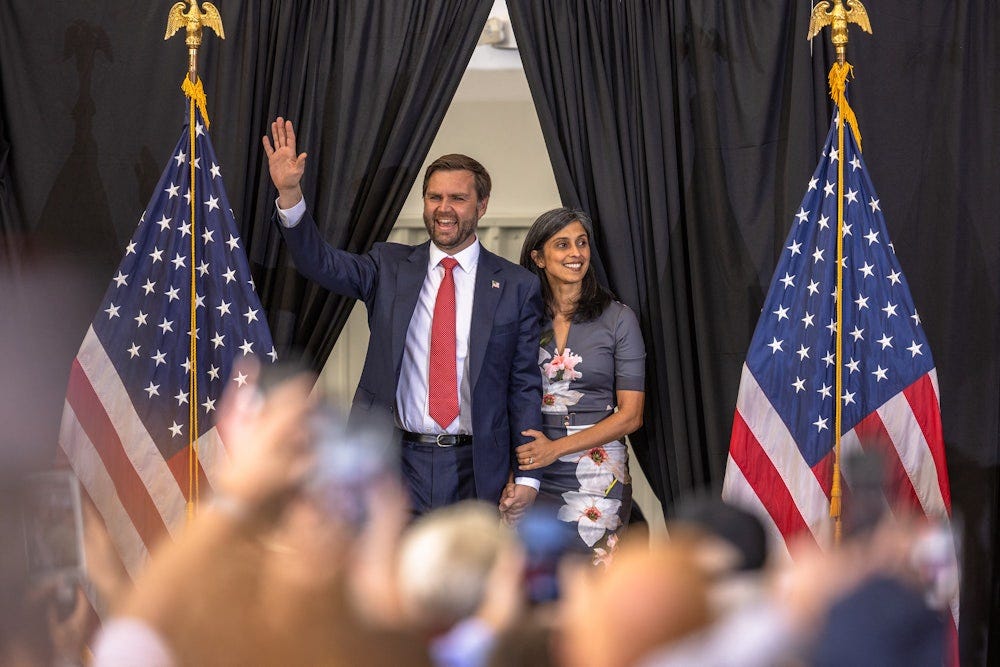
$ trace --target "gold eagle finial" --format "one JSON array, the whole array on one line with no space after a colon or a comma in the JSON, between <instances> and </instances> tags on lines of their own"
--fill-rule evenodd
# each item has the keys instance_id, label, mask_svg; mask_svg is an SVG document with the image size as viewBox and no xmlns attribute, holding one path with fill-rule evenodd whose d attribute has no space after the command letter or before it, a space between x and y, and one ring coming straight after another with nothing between
<instances>
[{"instance_id":1,"label":"gold eagle finial","mask_svg":"<svg viewBox=\"0 0 1000 667\"><path fill-rule=\"evenodd\" d=\"M178 2L173 5L168 14L167 25L164 40L169 39L182 27L186 28L186 43L189 53L189 74L191 81L195 81L197 77L196 57L202 38L202 28L207 27L216 33L220 39L225 39L224 31L220 13L214 4L207 2L202 3L203 10L198 7L198 0L190 0L190 8L185 12L186 2Z\"/></svg>"},{"instance_id":2,"label":"gold eagle finial","mask_svg":"<svg viewBox=\"0 0 1000 667\"><path fill-rule=\"evenodd\" d=\"M843 6L845 0L835 0L831 10L831 2L823 0L813 7L811 14L807 38L811 40L817 35L824 26L831 25L831 36L836 52L838 62L843 63L846 59L846 45L848 41L848 23L855 23L863 30L871 34L872 30L866 9L859 0L846 0L847 7Z\"/></svg>"}]
</instances>

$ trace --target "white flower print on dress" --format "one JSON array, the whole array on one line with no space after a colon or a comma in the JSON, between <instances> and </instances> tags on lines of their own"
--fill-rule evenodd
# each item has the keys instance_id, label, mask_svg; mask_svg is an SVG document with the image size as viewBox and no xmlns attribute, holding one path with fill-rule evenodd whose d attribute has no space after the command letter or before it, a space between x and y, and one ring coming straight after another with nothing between
<instances>
[{"instance_id":1,"label":"white flower print on dress","mask_svg":"<svg viewBox=\"0 0 1000 667\"><path fill-rule=\"evenodd\" d=\"M563 521L570 522L577 522L579 535L588 547L593 547L599 540L603 538L608 530L615 531L622 523L617 513L621 506L621 501L583 492L569 491L561 495L566 504L559 509L558 518Z\"/></svg>"},{"instance_id":2,"label":"white flower print on dress","mask_svg":"<svg viewBox=\"0 0 1000 667\"><path fill-rule=\"evenodd\" d=\"M577 464L576 476L581 485L581 490L602 495L606 495L614 479L623 484L631 484L627 462L628 456L626 446L618 440L580 452L576 452L560 457L559 461ZM567 426L567 435L571 435L591 427L591 425Z\"/></svg>"},{"instance_id":3,"label":"white flower print on dress","mask_svg":"<svg viewBox=\"0 0 1000 667\"><path fill-rule=\"evenodd\" d=\"M576 452L562 457L558 460L570 463L577 463L576 475L581 484L581 490L606 496L614 480L628 485L631 481L627 468L627 453L625 448L619 441L614 441L605 445L592 448L583 452Z\"/></svg>"}]
</instances>

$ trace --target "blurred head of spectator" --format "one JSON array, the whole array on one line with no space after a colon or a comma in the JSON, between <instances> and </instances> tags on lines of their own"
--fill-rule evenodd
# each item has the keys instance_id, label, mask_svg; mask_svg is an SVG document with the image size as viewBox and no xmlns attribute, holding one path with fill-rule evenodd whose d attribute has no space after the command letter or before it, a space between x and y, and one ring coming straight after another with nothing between
<instances>
[{"instance_id":1,"label":"blurred head of spectator","mask_svg":"<svg viewBox=\"0 0 1000 667\"><path fill-rule=\"evenodd\" d=\"M701 496L682 503L678 508L675 518L671 523L672 528L680 525L689 526L701 531L706 538L716 538L732 551L731 569L735 571L759 571L765 566L768 554L767 536L763 525L757 517L745 510L726 503L719 498L712 496Z\"/></svg>"},{"instance_id":2,"label":"blurred head of spectator","mask_svg":"<svg viewBox=\"0 0 1000 667\"><path fill-rule=\"evenodd\" d=\"M446 631L460 621L475 614L486 597L489 575L500 557L509 551L517 540L511 529L501 524L496 508L491 505L475 501L467 501L431 512L414 523L404 536L398 559L398 578L401 609L405 618L412 626L432 635Z\"/></svg>"},{"instance_id":3,"label":"blurred head of spectator","mask_svg":"<svg viewBox=\"0 0 1000 667\"><path fill-rule=\"evenodd\" d=\"M633 665L658 647L668 645L704 628L712 619L709 602L708 578L700 563L696 545L686 539L654 540L648 548L624 544L612 566L604 572L583 566L572 567L566 572L560 624L559 653L562 663L568 667L596 667L600 665Z\"/></svg>"}]
</instances>

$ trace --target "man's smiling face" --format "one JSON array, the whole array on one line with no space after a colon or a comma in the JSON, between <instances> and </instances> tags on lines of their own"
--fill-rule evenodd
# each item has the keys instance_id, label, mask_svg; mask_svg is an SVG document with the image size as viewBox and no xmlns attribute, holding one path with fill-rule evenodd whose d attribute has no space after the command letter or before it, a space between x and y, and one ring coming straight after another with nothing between
<instances>
[{"instance_id":1,"label":"man's smiling face","mask_svg":"<svg viewBox=\"0 0 1000 667\"><path fill-rule=\"evenodd\" d=\"M447 254L453 255L470 246L474 241L479 218L485 213L488 198L480 200L475 189L475 178L472 172L463 170L441 170L433 173L428 180L426 191L423 198L424 208L423 218L430 237L434 244Z\"/></svg>"}]
</instances>

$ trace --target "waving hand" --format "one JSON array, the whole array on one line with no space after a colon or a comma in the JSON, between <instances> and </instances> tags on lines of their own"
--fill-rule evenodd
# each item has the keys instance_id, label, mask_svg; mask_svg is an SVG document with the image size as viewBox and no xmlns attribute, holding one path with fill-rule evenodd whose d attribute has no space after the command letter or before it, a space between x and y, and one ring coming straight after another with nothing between
<instances>
[{"instance_id":1,"label":"waving hand","mask_svg":"<svg viewBox=\"0 0 1000 667\"><path fill-rule=\"evenodd\" d=\"M278 206L283 209L291 208L303 198L300 184L305 168L307 153L297 154L295 133L291 121L279 117L272 123L271 130L272 138L262 137L262 141L269 165L270 175L279 195Z\"/></svg>"}]
</instances>

